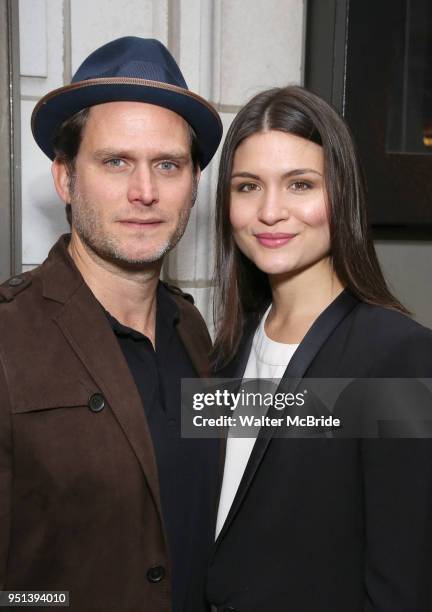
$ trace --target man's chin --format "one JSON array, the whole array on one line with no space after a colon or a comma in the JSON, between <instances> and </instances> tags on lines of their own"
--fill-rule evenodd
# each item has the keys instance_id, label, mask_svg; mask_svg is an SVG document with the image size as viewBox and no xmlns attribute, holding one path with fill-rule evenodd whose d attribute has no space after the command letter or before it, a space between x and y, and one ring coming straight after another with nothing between
<instances>
[{"instance_id":1,"label":"man's chin","mask_svg":"<svg viewBox=\"0 0 432 612\"><path fill-rule=\"evenodd\" d=\"M80 240L90 255L96 256L101 261L126 269L134 270L161 265L164 255L172 249L178 241L176 236L159 243L155 241L151 244L143 245L143 241L138 242L136 241L119 241L107 236L102 237L90 236L83 233L80 236Z\"/></svg>"},{"instance_id":2,"label":"man's chin","mask_svg":"<svg viewBox=\"0 0 432 612\"><path fill-rule=\"evenodd\" d=\"M158 264L161 263L166 252L166 249L162 252L150 253L120 253L116 252L112 253L99 254L100 257L116 265L124 268L135 269Z\"/></svg>"},{"instance_id":3,"label":"man's chin","mask_svg":"<svg viewBox=\"0 0 432 612\"><path fill-rule=\"evenodd\" d=\"M171 248L169 244L166 244L158 248L144 250L110 249L96 251L97 255L102 259L123 268L132 269L139 269L145 267L161 264L164 256Z\"/></svg>"}]
</instances>

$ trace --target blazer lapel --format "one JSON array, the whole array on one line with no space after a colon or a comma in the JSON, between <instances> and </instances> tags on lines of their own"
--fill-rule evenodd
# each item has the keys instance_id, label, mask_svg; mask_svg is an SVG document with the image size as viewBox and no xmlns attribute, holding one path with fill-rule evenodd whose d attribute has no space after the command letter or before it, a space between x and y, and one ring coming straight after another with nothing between
<instances>
[{"instance_id":1,"label":"blazer lapel","mask_svg":"<svg viewBox=\"0 0 432 612\"><path fill-rule=\"evenodd\" d=\"M340 322L352 311L359 301L349 290L345 290L324 310L314 323L295 352L284 373L281 383L285 393L290 392L294 393L315 357ZM259 433L235 497L222 529L216 541L216 546L222 539L238 510L270 443L272 430L266 429L265 436ZM236 371L236 376L242 376L246 367L253 338L253 331L247 341L243 345L246 351L239 360Z\"/></svg>"}]
</instances>

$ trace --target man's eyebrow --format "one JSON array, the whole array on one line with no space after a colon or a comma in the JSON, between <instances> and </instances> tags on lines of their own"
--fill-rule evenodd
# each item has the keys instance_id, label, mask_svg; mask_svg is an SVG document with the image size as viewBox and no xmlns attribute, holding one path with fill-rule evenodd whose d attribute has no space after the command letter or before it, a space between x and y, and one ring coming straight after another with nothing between
<instances>
[{"instance_id":1,"label":"man's eyebrow","mask_svg":"<svg viewBox=\"0 0 432 612\"><path fill-rule=\"evenodd\" d=\"M131 157L131 151L116 149L104 148L97 150L93 153L93 157L97 159L104 159L110 157Z\"/></svg>"},{"instance_id":2,"label":"man's eyebrow","mask_svg":"<svg viewBox=\"0 0 432 612\"><path fill-rule=\"evenodd\" d=\"M94 151L93 158L102 160L109 158L123 158L130 159L136 157L136 153L131 150L108 148L105 148ZM157 161L167 159L180 160L189 160L191 156L189 151L180 150L180 149L178 150L170 150L157 152L151 159Z\"/></svg>"},{"instance_id":3,"label":"man's eyebrow","mask_svg":"<svg viewBox=\"0 0 432 612\"><path fill-rule=\"evenodd\" d=\"M297 176L312 173L322 176L320 172L314 169L310 168L299 168L297 169L289 170L282 175L282 178L288 178L292 176ZM258 180L261 178L259 176L245 171L241 171L232 174L230 179L239 178L248 178Z\"/></svg>"},{"instance_id":4,"label":"man's eyebrow","mask_svg":"<svg viewBox=\"0 0 432 612\"><path fill-rule=\"evenodd\" d=\"M185 161L190 161L191 157L190 151L186 151L188 152L177 150L179 151L170 151L162 152L158 154L153 157L153 161L165 160L166 159L170 160Z\"/></svg>"}]
</instances>

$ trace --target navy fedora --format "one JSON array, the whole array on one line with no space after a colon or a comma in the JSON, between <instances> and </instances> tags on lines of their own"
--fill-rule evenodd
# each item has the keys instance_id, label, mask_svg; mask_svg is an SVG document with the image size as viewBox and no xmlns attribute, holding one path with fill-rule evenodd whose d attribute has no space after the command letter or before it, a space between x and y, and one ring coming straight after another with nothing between
<instances>
[{"instance_id":1,"label":"navy fedora","mask_svg":"<svg viewBox=\"0 0 432 612\"><path fill-rule=\"evenodd\" d=\"M53 138L57 128L67 119L84 108L112 101L140 101L164 107L182 116L192 127L196 134L199 147L201 169L208 164L216 151L222 136L222 125L219 115L210 103L200 96L190 91L176 62L164 45L155 39L145 39L137 37L123 37L107 43L89 55L77 70L70 84L54 90L45 95L38 103L34 109L31 122L33 135L38 145L50 159L54 159Z\"/></svg>"}]
</instances>

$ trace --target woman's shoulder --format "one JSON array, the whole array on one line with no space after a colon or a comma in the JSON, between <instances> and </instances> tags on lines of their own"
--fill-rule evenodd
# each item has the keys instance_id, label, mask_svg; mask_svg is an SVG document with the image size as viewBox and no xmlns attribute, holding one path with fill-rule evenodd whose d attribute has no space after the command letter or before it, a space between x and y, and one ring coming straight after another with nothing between
<instances>
[{"instance_id":1,"label":"woman's shoulder","mask_svg":"<svg viewBox=\"0 0 432 612\"><path fill-rule=\"evenodd\" d=\"M355 317L357 326L367 326L368 330L375 333L380 337L388 337L389 340L396 340L400 338L417 337L423 337L427 339L432 339L432 330L416 321L410 316L395 309L383 306L375 305L363 302L360 302L355 310Z\"/></svg>"},{"instance_id":2,"label":"woman's shoulder","mask_svg":"<svg viewBox=\"0 0 432 612\"><path fill-rule=\"evenodd\" d=\"M409 316L394 309L360 302L355 310L352 331L359 345L368 350L372 361L378 369L389 372L398 377L405 371L407 376L432 376L432 343L432 330L417 322Z\"/></svg>"}]
</instances>

